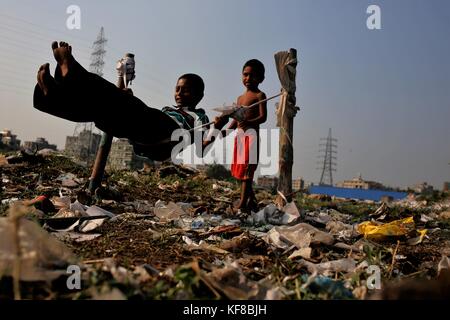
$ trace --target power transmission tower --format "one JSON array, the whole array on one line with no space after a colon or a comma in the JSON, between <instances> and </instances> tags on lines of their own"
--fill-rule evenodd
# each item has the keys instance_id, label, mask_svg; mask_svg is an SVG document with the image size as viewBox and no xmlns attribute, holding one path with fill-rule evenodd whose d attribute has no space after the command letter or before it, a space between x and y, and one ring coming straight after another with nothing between
<instances>
[{"instance_id":1,"label":"power transmission tower","mask_svg":"<svg viewBox=\"0 0 450 320\"><path fill-rule=\"evenodd\" d=\"M102 77L103 76L104 58L106 53L105 48L107 41L104 34L104 29L102 26L101 29L97 37L96 41L94 41L93 46L93 51L91 55L91 61L89 69L89 71L98 75Z\"/></svg>"},{"instance_id":2,"label":"power transmission tower","mask_svg":"<svg viewBox=\"0 0 450 320\"><path fill-rule=\"evenodd\" d=\"M317 162L322 164L321 170L322 170L321 176L319 184L322 185L328 185L333 186L333 181L332 172L337 170L335 169L336 163L336 158L334 155L338 152L334 149L338 146L334 143L337 143L337 139L332 138L331 129L330 127L327 138L321 138L320 141L327 141L324 143L320 143L320 148L325 147L324 149L320 149L319 152L324 153L318 157L323 161Z\"/></svg>"},{"instance_id":3,"label":"power transmission tower","mask_svg":"<svg viewBox=\"0 0 450 320\"><path fill-rule=\"evenodd\" d=\"M90 123L83 123L77 124L74 130L73 137L80 137L77 141L79 153L78 157L81 162L86 164L86 166L90 166L95 156L99 142L97 138L93 135L94 125L91 121ZM99 33L93 44L93 50L91 54L91 62L89 67L89 71L103 77L104 58L106 53L105 46L107 42L104 32L104 28L102 26ZM88 137L83 139L81 137L84 132L85 136L88 132Z\"/></svg>"}]
</instances>

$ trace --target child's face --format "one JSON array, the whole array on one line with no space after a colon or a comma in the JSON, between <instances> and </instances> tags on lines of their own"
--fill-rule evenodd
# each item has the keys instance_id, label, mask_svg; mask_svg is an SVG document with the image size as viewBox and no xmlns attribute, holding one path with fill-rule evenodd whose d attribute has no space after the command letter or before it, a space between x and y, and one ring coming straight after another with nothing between
<instances>
[{"instance_id":1,"label":"child's face","mask_svg":"<svg viewBox=\"0 0 450 320\"><path fill-rule=\"evenodd\" d=\"M199 98L197 94L195 92L187 79L182 78L177 81L177 83L174 96L177 106L182 107L195 107L198 102Z\"/></svg>"},{"instance_id":2,"label":"child's face","mask_svg":"<svg viewBox=\"0 0 450 320\"><path fill-rule=\"evenodd\" d=\"M243 69L242 76L242 81L244 85L247 89L256 89L263 79L261 77L252 67L248 66L247 66Z\"/></svg>"}]
</instances>

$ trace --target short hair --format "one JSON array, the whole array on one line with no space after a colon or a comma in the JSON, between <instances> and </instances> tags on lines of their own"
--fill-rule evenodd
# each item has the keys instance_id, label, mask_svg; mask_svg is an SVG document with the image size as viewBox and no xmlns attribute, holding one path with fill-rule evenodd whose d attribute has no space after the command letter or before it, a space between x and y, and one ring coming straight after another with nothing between
<instances>
[{"instance_id":1,"label":"short hair","mask_svg":"<svg viewBox=\"0 0 450 320\"><path fill-rule=\"evenodd\" d=\"M203 96L205 87L204 81L203 80L199 75L191 73L186 73L188 74L184 74L178 78L178 80L183 79L187 80L192 86L195 92Z\"/></svg>"},{"instance_id":2,"label":"short hair","mask_svg":"<svg viewBox=\"0 0 450 320\"><path fill-rule=\"evenodd\" d=\"M252 67L260 76L264 78L265 74L265 69L264 64L260 61L256 59L250 59L252 60L248 60L244 65L242 71L247 67Z\"/></svg>"}]
</instances>

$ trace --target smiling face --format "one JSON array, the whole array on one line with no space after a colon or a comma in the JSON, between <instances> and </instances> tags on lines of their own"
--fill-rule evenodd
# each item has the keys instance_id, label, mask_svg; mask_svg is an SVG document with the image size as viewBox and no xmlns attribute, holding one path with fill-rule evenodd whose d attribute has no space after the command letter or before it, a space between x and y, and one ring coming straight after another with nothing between
<instances>
[{"instance_id":1,"label":"smiling face","mask_svg":"<svg viewBox=\"0 0 450 320\"><path fill-rule=\"evenodd\" d=\"M176 103L178 107L182 107L195 108L195 107L201 99L202 97L192 85L190 80L183 78L179 78L175 88L175 92L174 96Z\"/></svg>"},{"instance_id":2,"label":"smiling face","mask_svg":"<svg viewBox=\"0 0 450 320\"><path fill-rule=\"evenodd\" d=\"M244 85L247 89L252 90L257 89L259 84L263 81L263 77L258 73L256 72L255 68L254 68L250 66L247 66L243 69L242 74L242 81Z\"/></svg>"}]
</instances>

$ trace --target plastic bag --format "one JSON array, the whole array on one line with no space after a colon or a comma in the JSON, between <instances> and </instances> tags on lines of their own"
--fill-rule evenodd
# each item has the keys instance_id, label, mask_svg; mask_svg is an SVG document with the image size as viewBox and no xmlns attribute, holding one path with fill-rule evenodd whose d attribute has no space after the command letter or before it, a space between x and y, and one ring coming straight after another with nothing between
<instances>
[{"instance_id":1,"label":"plastic bag","mask_svg":"<svg viewBox=\"0 0 450 320\"><path fill-rule=\"evenodd\" d=\"M362 223L357 226L357 231L361 234L366 238L374 240L384 240L390 237L397 237L404 236L413 232L413 231L417 231L420 236L419 241L413 244L416 244L421 242L427 230L416 230L414 221L412 216L407 218L393 221L389 223L383 224L378 223L371 221L367 221Z\"/></svg>"}]
</instances>

